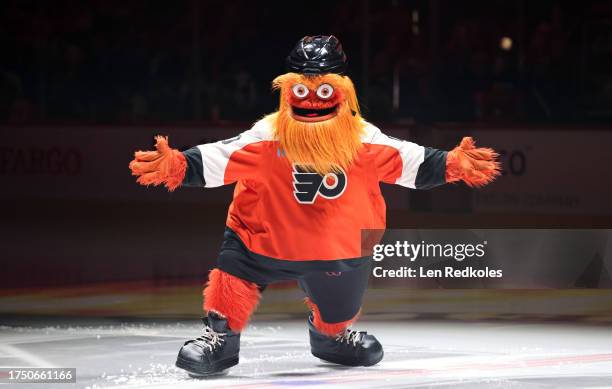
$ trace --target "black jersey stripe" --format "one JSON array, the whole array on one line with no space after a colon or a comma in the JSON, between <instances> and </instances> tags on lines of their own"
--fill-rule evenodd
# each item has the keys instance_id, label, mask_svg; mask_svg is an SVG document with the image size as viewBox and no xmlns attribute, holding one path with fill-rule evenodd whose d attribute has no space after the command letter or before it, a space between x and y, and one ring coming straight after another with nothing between
<instances>
[{"instance_id":1,"label":"black jersey stripe","mask_svg":"<svg viewBox=\"0 0 612 389\"><path fill-rule=\"evenodd\" d=\"M194 147L182 152L187 162L187 169L182 185L187 186L197 186L201 187L205 186L205 181L203 173L203 167L202 156L200 151L198 147Z\"/></svg>"},{"instance_id":2,"label":"black jersey stripe","mask_svg":"<svg viewBox=\"0 0 612 389\"><path fill-rule=\"evenodd\" d=\"M313 272L342 272L354 270L373 261L371 256L333 260L302 260L296 261L277 259L252 252L242 241L238 235L227 226L224 235L224 239L217 262L217 267L222 270L237 277L260 285L264 285L274 282L286 280L296 280L305 274Z\"/></svg>"},{"instance_id":3,"label":"black jersey stripe","mask_svg":"<svg viewBox=\"0 0 612 389\"><path fill-rule=\"evenodd\" d=\"M415 187L418 189L428 189L445 184L446 164L447 152L428 147L424 147L424 160L419 166L415 182Z\"/></svg>"}]
</instances>

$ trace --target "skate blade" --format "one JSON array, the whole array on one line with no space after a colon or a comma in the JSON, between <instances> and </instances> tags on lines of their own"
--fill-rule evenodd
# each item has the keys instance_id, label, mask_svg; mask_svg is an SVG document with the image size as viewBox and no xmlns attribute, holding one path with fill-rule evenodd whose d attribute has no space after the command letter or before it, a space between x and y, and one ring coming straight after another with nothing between
<instances>
[{"instance_id":1,"label":"skate blade","mask_svg":"<svg viewBox=\"0 0 612 389\"><path fill-rule=\"evenodd\" d=\"M188 372L188 376L191 378L196 379L202 379L215 378L227 376L229 373L229 369L228 369L221 371L208 374L200 374Z\"/></svg>"},{"instance_id":2,"label":"skate blade","mask_svg":"<svg viewBox=\"0 0 612 389\"><path fill-rule=\"evenodd\" d=\"M321 363L328 365L338 365L337 363L331 362L324 359L318 358Z\"/></svg>"},{"instance_id":3,"label":"skate blade","mask_svg":"<svg viewBox=\"0 0 612 389\"><path fill-rule=\"evenodd\" d=\"M355 360L333 361L331 357L328 359L323 359L321 355L313 353L313 355L319 359L323 363L326 365L330 365L341 366L349 368L360 367L368 367L373 366L379 363L384 357L384 352L379 356L381 357L370 360L361 361Z\"/></svg>"},{"instance_id":4,"label":"skate blade","mask_svg":"<svg viewBox=\"0 0 612 389\"><path fill-rule=\"evenodd\" d=\"M210 366L210 371L202 371L198 366L183 359L179 356L176 361L175 366L186 371L186 372L191 378L202 379L222 377L228 374L230 368L238 364L239 361L237 357L233 359L223 361L222 363L218 363L214 365Z\"/></svg>"}]
</instances>

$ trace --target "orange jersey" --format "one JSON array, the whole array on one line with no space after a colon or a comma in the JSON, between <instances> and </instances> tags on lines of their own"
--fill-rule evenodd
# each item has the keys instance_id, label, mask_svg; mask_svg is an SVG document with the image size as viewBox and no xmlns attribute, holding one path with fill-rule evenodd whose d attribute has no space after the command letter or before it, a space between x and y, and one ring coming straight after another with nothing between
<instances>
[{"instance_id":1,"label":"orange jersey","mask_svg":"<svg viewBox=\"0 0 612 389\"><path fill-rule=\"evenodd\" d=\"M380 190L380 182L396 184L411 188L427 188L445 183L446 152L428 148L387 136L374 126L366 122L362 141L363 145L351 166L340 173L330 173L324 176L309 172L292 165L283 154L274 138L270 119L263 118L247 131L231 139L198 146L184 152L188 163L188 170L183 184L213 187L236 183L233 200L229 208L227 226L236 233L251 252L270 258L294 261L320 261L361 258L361 229L384 229L386 224L386 206Z\"/></svg>"}]
</instances>

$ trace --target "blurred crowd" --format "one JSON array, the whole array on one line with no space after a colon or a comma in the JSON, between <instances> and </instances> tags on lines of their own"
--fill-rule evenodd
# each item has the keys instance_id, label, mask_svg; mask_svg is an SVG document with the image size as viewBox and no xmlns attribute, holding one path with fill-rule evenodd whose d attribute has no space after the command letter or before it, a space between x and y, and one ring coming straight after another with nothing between
<instances>
[{"instance_id":1,"label":"blurred crowd","mask_svg":"<svg viewBox=\"0 0 612 389\"><path fill-rule=\"evenodd\" d=\"M389 121L487 121L496 120L565 121L612 117L612 39L610 32L612 9L605 1L582 2L506 0L454 2L450 0L342 1L317 1L284 4L237 1L178 0L172 3L140 0L3 0L0 4L0 22L3 27L0 67L0 122L62 122L115 123L252 120L275 108L277 98L270 90L270 81L284 70L284 59L292 45L304 34L333 33L340 38L349 56L350 76L354 79L367 117Z\"/></svg>"}]
</instances>

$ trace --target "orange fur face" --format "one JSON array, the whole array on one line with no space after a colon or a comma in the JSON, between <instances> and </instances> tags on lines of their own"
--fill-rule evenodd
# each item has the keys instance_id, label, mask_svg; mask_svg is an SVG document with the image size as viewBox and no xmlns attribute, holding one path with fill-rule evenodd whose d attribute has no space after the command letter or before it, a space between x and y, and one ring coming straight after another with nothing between
<instances>
[{"instance_id":1,"label":"orange fur face","mask_svg":"<svg viewBox=\"0 0 612 389\"><path fill-rule=\"evenodd\" d=\"M336 172L341 168L345 169L353 162L361 145L361 136L364 125L360 114L354 86L348 77L335 74L327 74L319 76L307 76L295 73L287 73L276 78L273 82L273 88L280 90L280 100L279 109L272 117L276 137L289 161L321 174Z\"/></svg>"}]
</instances>

